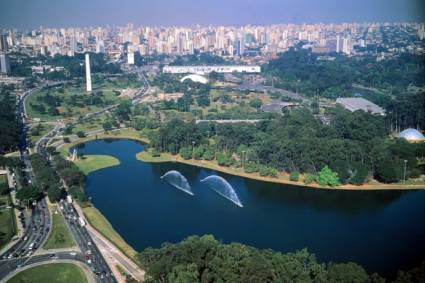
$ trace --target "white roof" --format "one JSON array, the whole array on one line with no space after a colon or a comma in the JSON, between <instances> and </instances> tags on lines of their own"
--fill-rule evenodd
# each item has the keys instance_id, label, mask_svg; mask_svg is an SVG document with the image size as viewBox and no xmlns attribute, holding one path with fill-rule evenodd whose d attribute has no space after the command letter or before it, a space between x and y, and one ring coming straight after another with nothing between
<instances>
[{"instance_id":1,"label":"white roof","mask_svg":"<svg viewBox=\"0 0 425 283\"><path fill-rule=\"evenodd\" d=\"M400 132L399 136L409 141L417 141L425 139L424 135L420 132L417 130L412 128L408 128L401 132Z\"/></svg>"},{"instance_id":2,"label":"white roof","mask_svg":"<svg viewBox=\"0 0 425 283\"><path fill-rule=\"evenodd\" d=\"M191 74L186 76L185 76L179 81L183 82L188 79L192 80L191 81L200 83L204 84L208 83L208 79L200 75L196 74Z\"/></svg>"},{"instance_id":3,"label":"white roof","mask_svg":"<svg viewBox=\"0 0 425 283\"><path fill-rule=\"evenodd\" d=\"M335 103L341 104L343 107L352 112L359 110L362 110L366 112L370 112L373 114L385 115L385 110L379 106L370 101L360 97L351 97L347 98L338 98Z\"/></svg>"}]
</instances>

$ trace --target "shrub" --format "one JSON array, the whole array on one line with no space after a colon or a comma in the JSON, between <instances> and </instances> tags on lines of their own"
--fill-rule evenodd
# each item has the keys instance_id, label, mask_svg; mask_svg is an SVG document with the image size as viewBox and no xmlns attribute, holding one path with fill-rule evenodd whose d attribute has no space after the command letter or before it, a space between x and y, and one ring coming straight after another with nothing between
<instances>
[{"instance_id":1,"label":"shrub","mask_svg":"<svg viewBox=\"0 0 425 283\"><path fill-rule=\"evenodd\" d=\"M332 171L328 166L324 166L326 167L323 167L316 179L316 181L319 185L326 186L332 186L330 187L338 186L340 183L337 173Z\"/></svg>"},{"instance_id":2,"label":"shrub","mask_svg":"<svg viewBox=\"0 0 425 283\"><path fill-rule=\"evenodd\" d=\"M250 162L248 163L246 163L244 167L244 172L247 173L251 173L258 172L259 170L258 165L254 163Z\"/></svg>"},{"instance_id":3,"label":"shrub","mask_svg":"<svg viewBox=\"0 0 425 283\"><path fill-rule=\"evenodd\" d=\"M213 160L215 157L215 150L212 148L207 148L204 153L203 155L203 159L206 160Z\"/></svg>"},{"instance_id":4,"label":"shrub","mask_svg":"<svg viewBox=\"0 0 425 283\"><path fill-rule=\"evenodd\" d=\"M300 176L299 172L298 172L294 171L296 172L291 172L290 177L289 175L289 180L291 181L298 182L299 180L299 176Z\"/></svg>"},{"instance_id":5,"label":"shrub","mask_svg":"<svg viewBox=\"0 0 425 283\"><path fill-rule=\"evenodd\" d=\"M151 156L154 157L160 157L160 153L156 148L152 148L150 151Z\"/></svg>"},{"instance_id":6,"label":"shrub","mask_svg":"<svg viewBox=\"0 0 425 283\"><path fill-rule=\"evenodd\" d=\"M261 166L259 170L260 177L261 176L268 176L269 174L269 169L265 166Z\"/></svg>"},{"instance_id":7,"label":"shrub","mask_svg":"<svg viewBox=\"0 0 425 283\"><path fill-rule=\"evenodd\" d=\"M183 159L187 160L192 158L192 152L191 148L187 147L182 147L179 152L180 154L183 158Z\"/></svg>"},{"instance_id":8,"label":"shrub","mask_svg":"<svg viewBox=\"0 0 425 283\"><path fill-rule=\"evenodd\" d=\"M316 178L317 176L313 174L307 173L305 173L304 176L304 184L309 184L316 180Z\"/></svg>"}]
</instances>

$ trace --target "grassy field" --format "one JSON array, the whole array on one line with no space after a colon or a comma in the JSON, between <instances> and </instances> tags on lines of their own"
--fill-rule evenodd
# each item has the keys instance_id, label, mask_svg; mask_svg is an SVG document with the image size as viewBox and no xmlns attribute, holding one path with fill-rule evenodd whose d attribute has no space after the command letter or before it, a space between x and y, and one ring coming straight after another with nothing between
<instances>
[{"instance_id":1,"label":"grassy field","mask_svg":"<svg viewBox=\"0 0 425 283\"><path fill-rule=\"evenodd\" d=\"M82 158L75 161L74 162L80 169L85 175L87 175L94 171L104 168L115 166L120 164L120 161L116 158L111 156L105 155L87 155Z\"/></svg>"},{"instance_id":2,"label":"grassy field","mask_svg":"<svg viewBox=\"0 0 425 283\"><path fill-rule=\"evenodd\" d=\"M30 118L39 118L45 121L52 121L60 119L79 116L87 113L96 111L108 105L116 103L120 100L115 92L125 88L131 87L131 85L127 85L124 81L111 81L93 82L93 93L101 91L102 93L102 98L106 105L89 105L85 99L89 97L85 89L85 86L69 85L65 86L62 92L61 87L53 88L43 89L29 96L25 102L27 113ZM42 99L48 94L54 97L60 99L61 103L57 108L59 115L53 115L49 113L47 104ZM36 107L33 105L43 105L47 111L42 112Z\"/></svg>"},{"instance_id":3,"label":"grassy field","mask_svg":"<svg viewBox=\"0 0 425 283\"><path fill-rule=\"evenodd\" d=\"M0 189L2 189L2 188L7 186L8 185L7 183L7 179L6 175L0 175Z\"/></svg>"},{"instance_id":4,"label":"grassy field","mask_svg":"<svg viewBox=\"0 0 425 283\"><path fill-rule=\"evenodd\" d=\"M0 249L4 247L13 237L16 233L16 226L14 213L13 209L9 208L0 208ZM0 201L2 204L0 205L8 205L10 202L10 197L8 196L0 196Z\"/></svg>"},{"instance_id":5,"label":"grassy field","mask_svg":"<svg viewBox=\"0 0 425 283\"><path fill-rule=\"evenodd\" d=\"M53 212L53 223L52 230L46 242L43 247L45 249L49 249L66 248L74 246L75 244L74 240L68 227L65 222L64 218L60 212L54 213L58 207L55 205L51 207Z\"/></svg>"},{"instance_id":6,"label":"grassy field","mask_svg":"<svg viewBox=\"0 0 425 283\"><path fill-rule=\"evenodd\" d=\"M132 247L127 244L124 240L114 229L107 219L101 214L99 210L92 206L87 207L82 208L86 218L93 227L109 240L125 254L134 260L137 253Z\"/></svg>"},{"instance_id":7,"label":"grassy field","mask_svg":"<svg viewBox=\"0 0 425 283\"><path fill-rule=\"evenodd\" d=\"M68 263L56 263L52 264L46 264L34 267L23 271L19 273L9 280L8 283L23 283L27 282L36 283L77 283L81 283L88 282L87 278L83 270L78 266L74 264Z\"/></svg>"},{"instance_id":8,"label":"grassy field","mask_svg":"<svg viewBox=\"0 0 425 283\"><path fill-rule=\"evenodd\" d=\"M172 155L168 153L161 153L159 157L152 157L152 156L149 152L145 151L143 151L136 154L136 158L141 161L153 163L168 162L170 162L175 161Z\"/></svg>"}]
</instances>

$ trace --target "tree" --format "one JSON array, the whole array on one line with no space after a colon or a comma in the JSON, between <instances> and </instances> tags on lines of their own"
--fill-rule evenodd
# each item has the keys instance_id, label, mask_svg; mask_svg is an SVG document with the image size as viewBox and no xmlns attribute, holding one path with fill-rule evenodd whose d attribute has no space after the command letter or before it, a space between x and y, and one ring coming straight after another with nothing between
<instances>
[{"instance_id":1,"label":"tree","mask_svg":"<svg viewBox=\"0 0 425 283\"><path fill-rule=\"evenodd\" d=\"M311 254L305 249L291 253L281 253L270 250L263 250L237 243L223 244L210 235L201 236L190 236L183 241L175 244L163 244L159 249L147 248L137 257L145 268L150 282L230 282L238 283L253 282L326 282L337 283L341 282L356 283L365 282L378 283L380 278L375 275L369 276L362 267L354 263L342 264L330 264L329 267L316 261L315 256Z\"/></svg>"},{"instance_id":2,"label":"tree","mask_svg":"<svg viewBox=\"0 0 425 283\"><path fill-rule=\"evenodd\" d=\"M299 174L300 176L299 172L295 171L293 173L292 171L289 177L290 182L291 181L298 182L299 180Z\"/></svg>"},{"instance_id":3,"label":"tree","mask_svg":"<svg viewBox=\"0 0 425 283\"><path fill-rule=\"evenodd\" d=\"M199 274L198 269L196 264L192 263L193 264L175 266L172 270L170 275L169 276L169 282L182 283L194 283L199 282L198 277L199 279Z\"/></svg>"},{"instance_id":4,"label":"tree","mask_svg":"<svg viewBox=\"0 0 425 283\"><path fill-rule=\"evenodd\" d=\"M78 130L77 135L79 138L83 138L86 137L86 133L83 131L79 131Z\"/></svg>"},{"instance_id":5,"label":"tree","mask_svg":"<svg viewBox=\"0 0 425 283\"><path fill-rule=\"evenodd\" d=\"M204 150L203 146L198 146L193 149L193 158L196 160L198 160L202 159L204 152Z\"/></svg>"},{"instance_id":6,"label":"tree","mask_svg":"<svg viewBox=\"0 0 425 283\"><path fill-rule=\"evenodd\" d=\"M304 176L304 184L309 184L315 181L317 177L317 176L313 174L305 173Z\"/></svg>"},{"instance_id":7,"label":"tree","mask_svg":"<svg viewBox=\"0 0 425 283\"><path fill-rule=\"evenodd\" d=\"M121 100L116 110L116 113L119 119L124 120L126 121L130 119L131 111L131 107L132 105L131 100Z\"/></svg>"},{"instance_id":8,"label":"tree","mask_svg":"<svg viewBox=\"0 0 425 283\"><path fill-rule=\"evenodd\" d=\"M340 183L338 176L338 174L334 172L327 166L326 166L322 168L322 169L319 173L316 179L316 182L320 185L325 186L329 186L334 187L339 185Z\"/></svg>"},{"instance_id":9,"label":"tree","mask_svg":"<svg viewBox=\"0 0 425 283\"><path fill-rule=\"evenodd\" d=\"M39 200L42 196L42 190L40 187L31 185L29 186L25 186L18 190L16 194L16 197L20 200L24 202L26 202L32 200Z\"/></svg>"},{"instance_id":10,"label":"tree","mask_svg":"<svg viewBox=\"0 0 425 283\"><path fill-rule=\"evenodd\" d=\"M345 264L331 264L328 269L328 276L327 278L329 283L337 283L341 282L348 283L360 283L369 282L369 277L365 270L360 266L354 263L350 262Z\"/></svg>"},{"instance_id":11,"label":"tree","mask_svg":"<svg viewBox=\"0 0 425 283\"><path fill-rule=\"evenodd\" d=\"M63 191L60 187L53 185L51 185L47 190L47 194L51 202L55 202L62 198L64 192Z\"/></svg>"},{"instance_id":12,"label":"tree","mask_svg":"<svg viewBox=\"0 0 425 283\"><path fill-rule=\"evenodd\" d=\"M111 130L112 130L113 126L110 120L106 120L102 125L103 128L105 132L107 132Z\"/></svg>"},{"instance_id":13,"label":"tree","mask_svg":"<svg viewBox=\"0 0 425 283\"><path fill-rule=\"evenodd\" d=\"M183 158L183 159L187 160L192 158L192 151L190 147L182 147L179 152L180 154Z\"/></svg>"},{"instance_id":14,"label":"tree","mask_svg":"<svg viewBox=\"0 0 425 283\"><path fill-rule=\"evenodd\" d=\"M249 104L250 106L256 109L259 109L262 105L263 104L261 100L257 98L254 99L249 102Z\"/></svg>"},{"instance_id":15,"label":"tree","mask_svg":"<svg viewBox=\"0 0 425 283\"><path fill-rule=\"evenodd\" d=\"M204 155L203 153L203 158L206 160L213 160L215 157L215 149L213 147L209 146L205 149Z\"/></svg>"}]
</instances>

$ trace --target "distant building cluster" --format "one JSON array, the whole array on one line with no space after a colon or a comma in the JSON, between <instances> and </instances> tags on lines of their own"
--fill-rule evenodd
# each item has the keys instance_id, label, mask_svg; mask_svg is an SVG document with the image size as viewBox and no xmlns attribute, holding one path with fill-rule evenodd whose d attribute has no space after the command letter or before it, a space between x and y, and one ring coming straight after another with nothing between
<instances>
[{"instance_id":1,"label":"distant building cluster","mask_svg":"<svg viewBox=\"0 0 425 283\"><path fill-rule=\"evenodd\" d=\"M189 73L198 74L208 74L212 72L221 73L261 73L261 67L254 65L219 65L217 66L163 66L163 73L180 74L185 74Z\"/></svg>"},{"instance_id":2,"label":"distant building cluster","mask_svg":"<svg viewBox=\"0 0 425 283\"><path fill-rule=\"evenodd\" d=\"M344 53L348 55L366 52L371 52L383 57L400 52L424 52L422 41L425 37L425 27L423 23L343 23L341 24L286 24L263 26L255 26L251 25L239 26L147 27L148 26L136 27L131 24L122 27L68 28L41 28L27 32L22 32L10 29L0 29L0 52L4 52L8 47L13 50L21 48L32 54L40 54L53 56L57 54L73 56L77 52L81 53L90 52L105 53L111 58L120 58L126 54L128 64L134 64L134 54L138 52L142 55L164 54L181 55L207 52L221 56L240 57L264 56L270 58L300 43L305 48L312 48L313 52L322 53L335 52Z\"/></svg>"}]
</instances>

